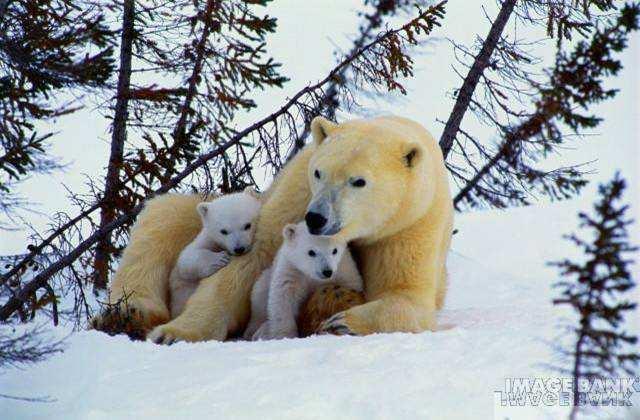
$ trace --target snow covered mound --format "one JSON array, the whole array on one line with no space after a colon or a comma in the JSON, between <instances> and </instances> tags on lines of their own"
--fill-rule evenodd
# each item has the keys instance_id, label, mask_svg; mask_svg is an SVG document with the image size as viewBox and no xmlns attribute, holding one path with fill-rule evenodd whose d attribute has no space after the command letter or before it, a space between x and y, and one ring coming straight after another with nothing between
<instances>
[{"instance_id":1,"label":"snow covered mound","mask_svg":"<svg viewBox=\"0 0 640 420\"><path fill-rule=\"evenodd\" d=\"M47 396L56 401L48 403L30 403L0 398L0 418L5 419L231 419L472 419L511 418L515 419L566 418L568 406L502 408L499 391L505 391L505 379L558 376L546 366L554 360L549 344L561 332L556 327L562 315L551 304L550 279L533 281L528 274L510 275L488 268L486 263L452 252L449 259L450 289L445 307L439 316L440 331L417 334L389 334L364 337L341 337L327 336L253 343L245 342L178 344L168 347L130 341L124 337L110 337L97 332L81 332L70 337L65 352L27 370L11 370L0 375L0 393L18 396ZM504 227L523 223L521 215L517 211L511 219L502 212L490 225L462 220L458 224L461 229L454 242L470 243L473 235L478 253L501 255L522 252L513 247L513 241L487 249L489 235L481 231L470 234L471 228L498 231L496 220ZM625 410L616 414L615 418L634 418ZM599 413L607 419L614 413ZM640 405L636 394L635 405Z\"/></svg>"}]
</instances>

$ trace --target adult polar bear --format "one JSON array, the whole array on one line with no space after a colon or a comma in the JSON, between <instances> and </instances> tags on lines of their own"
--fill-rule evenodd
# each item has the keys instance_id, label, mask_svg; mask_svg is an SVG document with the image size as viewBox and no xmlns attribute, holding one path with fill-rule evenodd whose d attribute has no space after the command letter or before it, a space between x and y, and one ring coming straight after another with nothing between
<instances>
[{"instance_id":1,"label":"adult polar bear","mask_svg":"<svg viewBox=\"0 0 640 420\"><path fill-rule=\"evenodd\" d=\"M312 123L313 143L300 152L283 170L269 191L258 220L253 249L248 254L232 259L229 265L202 281L180 316L152 330L148 338L158 343L171 343L175 341L223 340L231 333L239 333L249 319L249 299L252 286L262 271L270 265L282 241L281 231L285 225L305 219L311 229L320 234L335 233L350 242L364 278L366 303L337 314L321 326L322 331L340 334L364 334L395 331L418 332L435 328L435 311L442 305L446 291L445 262L451 239L453 210L443 158L437 143L421 125L407 119L396 117L382 117L336 124L318 116ZM129 295L128 306L134 309L133 317L149 328L166 320L166 286L169 270L184 243L199 230L194 198L172 195L151 201L139 221L115 277L110 298L112 303L124 294ZM94 322L98 328L109 329L113 316L102 316Z\"/></svg>"}]
</instances>

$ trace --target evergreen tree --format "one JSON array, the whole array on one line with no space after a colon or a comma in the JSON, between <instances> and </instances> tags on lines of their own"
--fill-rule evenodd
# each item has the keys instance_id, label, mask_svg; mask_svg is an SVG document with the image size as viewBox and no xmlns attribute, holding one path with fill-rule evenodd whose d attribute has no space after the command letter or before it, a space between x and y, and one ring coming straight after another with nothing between
<instances>
[{"instance_id":1,"label":"evergreen tree","mask_svg":"<svg viewBox=\"0 0 640 420\"><path fill-rule=\"evenodd\" d=\"M46 0L40 1L18 0L0 1L0 210L9 221L0 223L0 229L17 227L12 218L17 207L28 204L14 192L17 183L36 173L47 173L59 167L59 162L47 154L48 141L53 133L43 133L36 129L36 123L78 110L79 104L62 95L73 90L97 88L105 84L113 70L111 41L112 35L97 4L91 7L86 2L75 0Z\"/></svg>"},{"instance_id":2,"label":"evergreen tree","mask_svg":"<svg viewBox=\"0 0 640 420\"><path fill-rule=\"evenodd\" d=\"M574 403L571 420L578 416L579 392L578 384L582 380L591 380L619 376L622 372L633 376L640 357L637 348L637 337L624 331L623 326L625 315L636 308L637 304L626 299L624 294L636 286L628 267L632 262L630 255L639 249L630 244L627 229L632 222L626 215L629 206L620 203L625 187L625 181L617 173L612 181L599 187L600 200L594 206L595 214L591 215L581 212L579 216L580 228L589 229L592 238L585 239L573 234L565 237L583 251L586 260L576 263L567 259L550 264L559 268L563 278L553 285L560 290L560 296L552 302L556 305L568 305L579 315L579 324L574 329L576 336L575 347L561 351L562 355L573 362L572 368L562 372L570 372L574 379L573 393Z\"/></svg>"}]
</instances>

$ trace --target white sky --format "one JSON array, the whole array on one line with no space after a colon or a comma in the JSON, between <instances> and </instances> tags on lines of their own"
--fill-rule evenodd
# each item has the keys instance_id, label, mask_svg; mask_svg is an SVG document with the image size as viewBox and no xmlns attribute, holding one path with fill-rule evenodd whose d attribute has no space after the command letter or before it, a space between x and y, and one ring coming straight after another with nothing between
<instances>
[{"instance_id":1,"label":"white sky","mask_svg":"<svg viewBox=\"0 0 640 420\"><path fill-rule=\"evenodd\" d=\"M292 80L282 89L256 93L257 110L236 119L237 125L241 128L270 113L290 96L310 82L323 78L336 62L333 53L337 45L347 48L360 20L357 14L363 0L276 0L269 6L268 13L279 18L277 33L268 39L270 54L283 64L283 73ZM592 167L596 172L590 178L593 182L578 200L584 203L581 208L590 208L597 182L609 180L616 170L620 169L629 182L630 187L627 198L639 204L637 182L640 178L638 166L640 153L638 142L640 130L638 125L640 92L638 67L640 68L640 37L634 33L630 46L621 56L624 68L619 77L610 81L610 85L620 89L618 96L592 110L605 120L592 135L579 142L579 147L557 158L558 164L567 165L596 160ZM453 56L450 45L443 39L447 36L469 45L477 32L483 36L489 31L480 3L486 3L489 14L495 16L496 6L494 1L474 2L459 0L450 0L443 27L435 31L431 38L433 42L423 48L424 54L414 56L417 70L414 78L407 81L408 95L400 100L375 104L375 111L406 116L422 123L438 138L443 127L435 119L446 119L454 103L446 94L462 83L452 70ZM86 175L99 178L108 159L108 122L97 112L89 108L58 120L50 129L60 132L53 140L52 152L70 162L67 172L33 178L23 184L22 191L31 201L38 203L37 210L48 216L58 211L76 212L68 201L63 183L75 191L84 191ZM23 252L26 246L26 231L0 232L0 254ZM477 138L491 138L492 132L483 127L468 123L465 128L473 131ZM46 221L45 217L34 214L26 216L35 227L42 228ZM541 32L518 28L520 37L537 39ZM553 43L548 43L545 55L553 54ZM539 223L532 211L530 223Z\"/></svg>"}]
</instances>

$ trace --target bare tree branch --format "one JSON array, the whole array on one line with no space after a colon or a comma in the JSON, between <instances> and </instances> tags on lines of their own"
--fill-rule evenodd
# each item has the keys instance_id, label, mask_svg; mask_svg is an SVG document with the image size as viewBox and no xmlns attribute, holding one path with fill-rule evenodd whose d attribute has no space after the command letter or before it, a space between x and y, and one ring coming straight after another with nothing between
<instances>
[{"instance_id":1,"label":"bare tree branch","mask_svg":"<svg viewBox=\"0 0 640 420\"><path fill-rule=\"evenodd\" d=\"M502 4L501 9L491 28L487 37L483 43L482 48L476 57L471 68L465 78L462 86L457 95L456 102L446 124L442 135L439 142L444 158L446 159L451 149L463 118L469 106L475 90L485 69L488 65L491 57L511 15L517 0L505 0Z\"/></svg>"}]
</instances>

